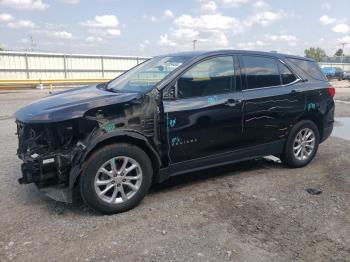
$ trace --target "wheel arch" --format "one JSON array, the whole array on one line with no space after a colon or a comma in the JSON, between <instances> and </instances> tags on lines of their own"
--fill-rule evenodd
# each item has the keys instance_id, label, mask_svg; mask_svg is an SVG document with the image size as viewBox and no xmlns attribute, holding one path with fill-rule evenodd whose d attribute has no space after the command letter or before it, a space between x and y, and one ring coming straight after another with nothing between
<instances>
[{"instance_id":1,"label":"wheel arch","mask_svg":"<svg viewBox=\"0 0 350 262\"><path fill-rule=\"evenodd\" d=\"M320 140L321 142L323 135L323 124L321 116L318 116L314 114L306 113L308 114L305 114L298 119L295 124L303 120L308 120L314 122L318 129Z\"/></svg>"},{"instance_id":2,"label":"wheel arch","mask_svg":"<svg viewBox=\"0 0 350 262\"><path fill-rule=\"evenodd\" d=\"M160 156L154 148L150 143L146 137L139 133L131 131L124 131L120 132L114 133L109 133L99 138L86 148L86 150L79 162L79 164L72 168L70 175L69 182L70 189L74 187L78 184L80 175L83 170L85 161L95 152L101 148L107 145L118 143L128 143L137 146L143 150L149 157L151 159L153 171L153 180L157 181L161 164Z\"/></svg>"}]
</instances>

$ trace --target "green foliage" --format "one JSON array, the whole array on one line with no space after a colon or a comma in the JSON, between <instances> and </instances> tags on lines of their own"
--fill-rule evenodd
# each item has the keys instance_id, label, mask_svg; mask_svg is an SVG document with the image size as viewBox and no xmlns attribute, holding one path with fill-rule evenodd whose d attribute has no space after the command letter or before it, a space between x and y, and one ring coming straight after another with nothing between
<instances>
[{"instance_id":1,"label":"green foliage","mask_svg":"<svg viewBox=\"0 0 350 262\"><path fill-rule=\"evenodd\" d=\"M343 55L343 51L340 47L340 49L338 49L334 55L337 56L342 56Z\"/></svg>"},{"instance_id":2,"label":"green foliage","mask_svg":"<svg viewBox=\"0 0 350 262\"><path fill-rule=\"evenodd\" d=\"M322 49L318 47L317 48L313 47L311 47L309 48L304 50L305 56L306 57L311 58L319 62L323 59L322 58L326 57L326 52Z\"/></svg>"}]
</instances>

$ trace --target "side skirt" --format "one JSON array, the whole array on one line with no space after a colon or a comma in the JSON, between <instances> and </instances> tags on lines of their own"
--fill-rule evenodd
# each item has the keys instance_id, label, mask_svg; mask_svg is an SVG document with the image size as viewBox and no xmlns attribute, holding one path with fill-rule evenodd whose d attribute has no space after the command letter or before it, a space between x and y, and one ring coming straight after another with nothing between
<instances>
[{"instance_id":1,"label":"side skirt","mask_svg":"<svg viewBox=\"0 0 350 262\"><path fill-rule=\"evenodd\" d=\"M169 167L163 168L160 171L159 182L161 183L171 176L173 176L196 171L210 168L225 165L256 158L270 155L279 154L283 152L284 145L285 143L285 139L281 139L276 141L259 145L228 152L209 156L192 160L185 161L173 164L172 163Z\"/></svg>"}]
</instances>

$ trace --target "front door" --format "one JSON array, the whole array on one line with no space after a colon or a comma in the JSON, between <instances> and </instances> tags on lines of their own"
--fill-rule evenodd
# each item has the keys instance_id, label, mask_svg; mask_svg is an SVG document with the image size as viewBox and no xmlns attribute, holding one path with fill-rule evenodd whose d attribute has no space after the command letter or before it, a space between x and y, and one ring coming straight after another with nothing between
<instances>
[{"instance_id":1,"label":"front door","mask_svg":"<svg viewBox=\"0 0 350 262\"><path fill-rule=\"evenodd\" d=\"M239 146L241 142L242 132L242 93L237 89L234 56L219 56L200 61L185 72L177 81L177 99L163 102L164 110L167 121L167 134L169 159L171 164L204 157L233 150Z\"/></svg>"}]
</instances>

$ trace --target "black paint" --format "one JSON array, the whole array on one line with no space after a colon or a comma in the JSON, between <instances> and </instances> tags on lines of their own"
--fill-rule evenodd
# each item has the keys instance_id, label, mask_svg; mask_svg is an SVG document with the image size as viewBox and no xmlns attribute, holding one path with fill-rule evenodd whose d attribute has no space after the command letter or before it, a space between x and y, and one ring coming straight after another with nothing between
<instances>
[{"instance_id":1,"label":"black paint","mask_svg":"<svg viewBox=\"0 0 350 262\"><path fill-rule=\"evenodd\" d=\"M319 128L322 142L329 136L333 128L334 102L327 89L329 85L326 81L314 79L306 74L301 74L299 69L288 61L287 57L298 58L293 56L271 53L240 51L216 51L214 52L201 52L181 53L167 56L189 57L185 63L176 69L149 91L134 93L112 92L98 85L71 90L49 96L25 107L16 112L19 138L18 156L23 160L23 183L33 182L44 188L58 185L62 188L72 188L81 172L82 164L95 149L109 143L125 142L135 144L143 149L150 157L154 171L155 180L161 181L172 175L271 154L279 155L283 150L286 138L293 125L301 119L312 119ZM221 94L211 94L180 99L177 92L177 80L187 71L199 62L218 56L232 57L234 74L227 76L233 88ZM250 88L245 69L241 59L241 55L267 57L277 63L281 63L294 74L295 81L284 85L282 75L280 85L255 89ZM56 161L48 166L43 166L42 161L52 157ZM196 86L205 85L207 79L196 79ZM218 74L215 81L222 83Z\"/></svg>"}]
</instances>

